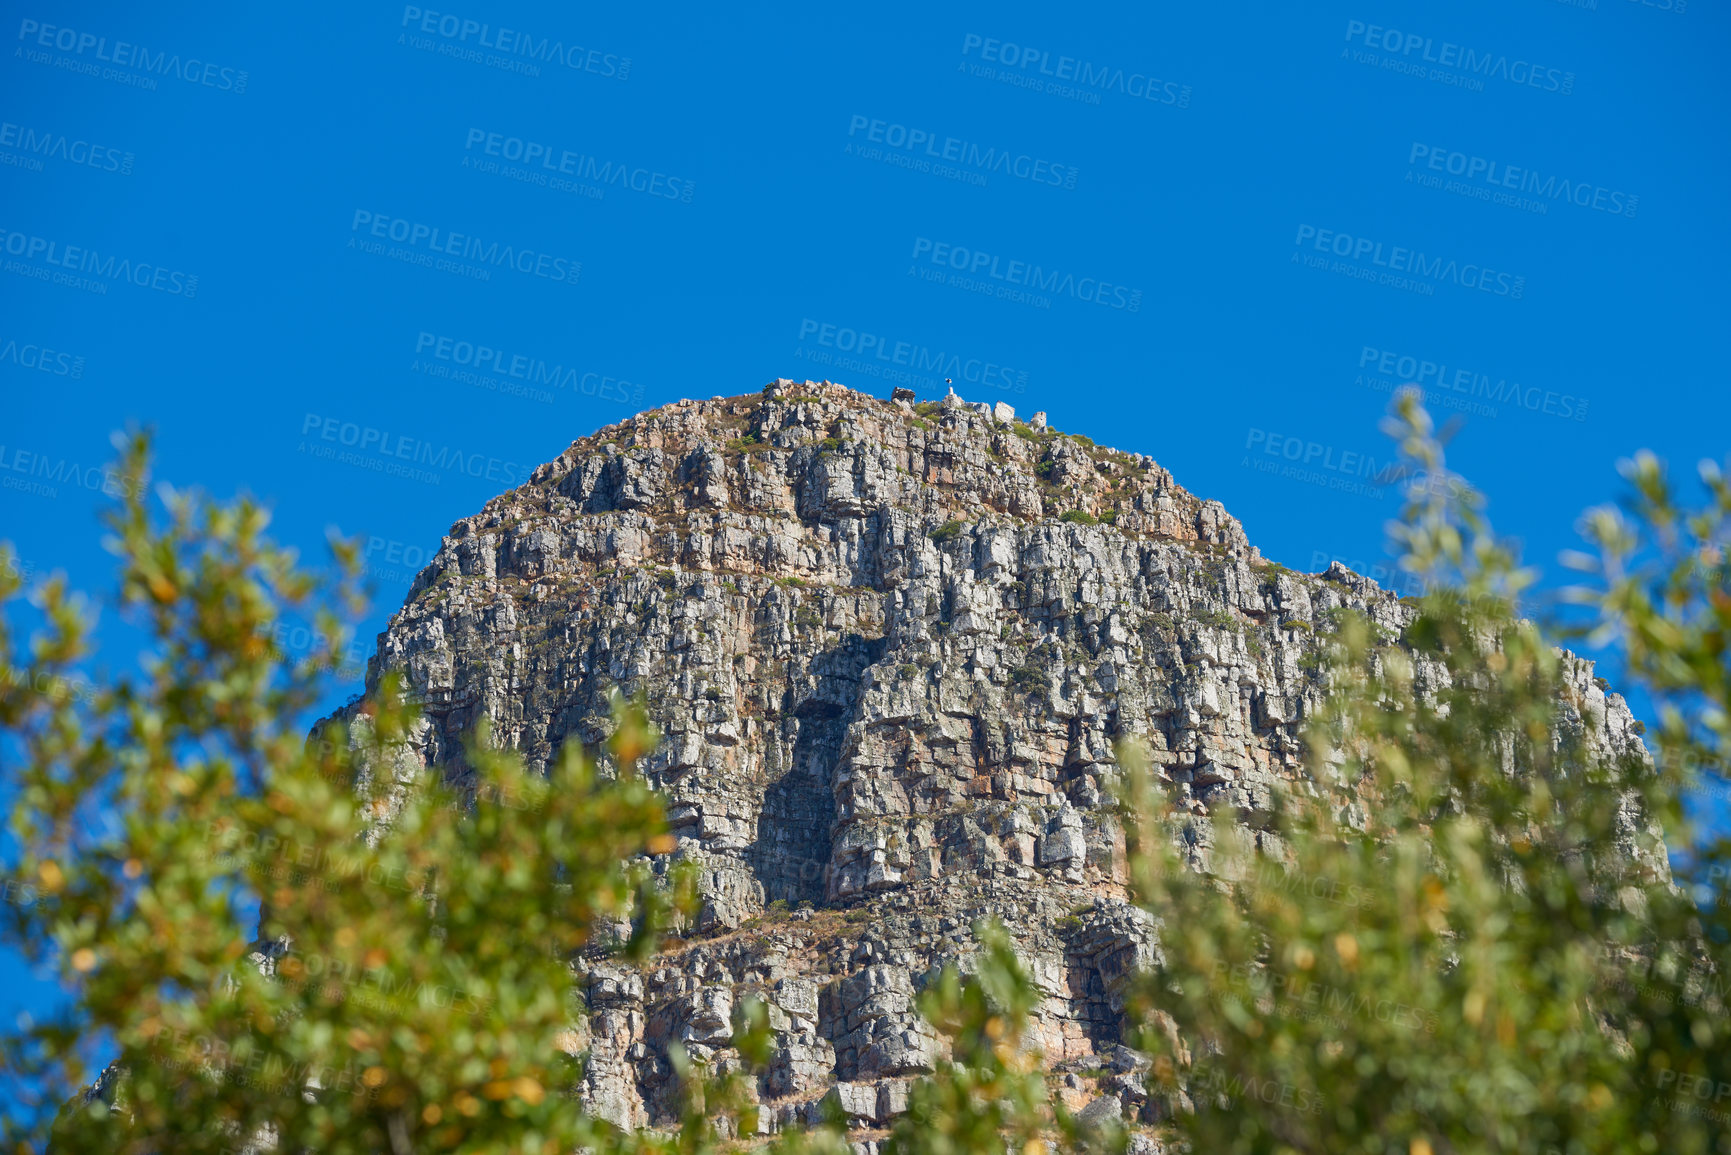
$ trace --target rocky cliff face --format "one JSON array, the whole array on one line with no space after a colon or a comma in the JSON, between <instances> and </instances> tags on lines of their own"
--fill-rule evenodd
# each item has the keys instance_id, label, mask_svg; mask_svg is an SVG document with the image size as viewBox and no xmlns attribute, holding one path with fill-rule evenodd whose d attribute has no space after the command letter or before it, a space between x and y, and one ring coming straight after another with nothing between
<instances>
[{"instance_id":1,"label":"rocky cliff face","mask_svg":"<svg viewBox=\"0 0 1731 1155\"><path fill-rule=\"evenodd\" d=\"M1398 630L1411 611L1344 567L1308 576L1264 562L1220 504L1194 498L1150 458L1109 449L955 399L914 407L825 383L777 381L758 394L671 405L597 431L453 528L381 638L367 680L400 668L426 708L412 758L464 780L460 736L482 718L538 768L568 740L597 745L606 735L610 692L645 693L666 739L647 769L668 800L678 851L701 867L704 904L698 925L647 968L584 961L589 1001L587 1100L593 1111L627 1126L666 1122L673 1107L666 1043L726 1059L732 1004L750 990L768 999L780 1054L760 1088L766 1128L812 1117L828 1096L867 1134L902 1109L909 1079L932 1068L939 1044L913 1010L913 993L945 962L969 957L974 919L993 914L1009 926L1046 995L1038 1031L1074 1106L1139 1111L1136 1055L1119 1045L1122 983L1155 949L1150 926L1125 900L1123 831L1109 801L1116 739L1135 734L1149 743L1170 790L1198 810L1225 803L1252 824L1274 793L1301 777L1298 728L1320 697L1318 625L1346 606ZM1577 663L1581 723L1609 748L1637 741L1628 709Z\"/></svg>"}]
</instances>

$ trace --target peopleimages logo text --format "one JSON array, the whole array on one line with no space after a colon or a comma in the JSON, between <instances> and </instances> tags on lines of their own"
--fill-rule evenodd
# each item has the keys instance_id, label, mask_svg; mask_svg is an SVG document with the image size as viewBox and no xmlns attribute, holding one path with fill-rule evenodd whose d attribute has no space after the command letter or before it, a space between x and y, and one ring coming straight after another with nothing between
<instances>
[{"instance_id":1,"label":"peopleimages logo text","mask_svg":"<svg viewBox=\"0 0 1731 1155\"><path fill-rule=\"evenodd\" d=\"M172 76L190 84L241 94L245 92L249 76L248 72L166 52L153 53L144 46L118 40L110 44L107 38L71 28L22 19L17 39L36 46L82 57L88 52L93 60L164 77Z\"/></svg>"},{"instance_id":2,"label":"peopleimages logo text","mask_svg":"<svg viewBox=\"0 0 1731 1155\"><path fill-rule=\"evenodd\" d=\"M1019 393L1025 392L1028 373L986 359L967 357L932 349L919 343L896 340L866 331L803 317L799 331L801 342L813 337L819 346L851 357L837 362L844 368L855 369L891 380L912 379L916 374L925 375L928 380L943 377ZM892 367L899 372L884 371Z\"/></svg>"},{"instance_id":3,"label":"peopleimages logo text","mask_svg":"<svg viewBox=\"0 0 1731 1155\"><path fill-rule=\"evenodd\" d=\"M1357 451L1343 451L1334 446L1298 437L1251 427L1247 432L1245 450L1259 449L1266 456L1280 458L1304 467L1326 470L1352 478L1363 479L1376 486L1388 484L1393 478L1387 463L1379 463L1372 453Z\"/></svg>"},{"instance_id":4,"label":"peopleimages logo text","mask_svg":"<svg viewBox=\"0 0 1731 1155\"><path fill-rule=\"evenodd\" d=\"M1640 197L1586 182L1560 178L1554 174L1544 178L1534 170L1415 141L1409 151L1409 164L1460 178L1467 182L1530 195L1552 201L1560 199L1576 206L1633 218L1636 214Z\"/></svg>"},{"instance_id":5,"label":"peopleimages logo text","mask_svg":"<svg viewBox=\"0 0 1731 1155\"><path fill-rule=\"evenodd\" d=\"M111 254L105 257L95 250L29 234L8 230L0 225L0 252L27 261L39 261L52 268L99 278L103 281L122 281L153 290L190 299L196 296L199 280L197 276L146 262L138 262ZM106 286L99 281L94 284L101 291L106 292ZM39 274L45 280L47 272Z\"/></svg>"},{"instance_id":6,"label":"peopleimages logo text","mask_svg":"<svg viewBox=\"0 0 1731 1155\"><path fill-rule=\"evenodd\" d=\"M415 354L480 373L491 373L530 385L567 389L574 393L622 403L643 399L644 386L618 378L559 364L550 364L544 359L491 347L486 344L423 331L418 332L415 344Z\"/></svg>"},{"instance_id":7,"label":"peopleimages logo text","mask_svg":"<svg viewBox=\"0 0 1731 1155\"><path fill-rule=\"evenodd\" d=\"M1590 406L1589 399L1569 393L1560 393L1485 374L1469 368L1451 368L1447 363L1366 345L1362 347L1358 365L1361 371L1369 368L1391 380L1419 387L1429 397L1433 391L1483 399L1490 402L1515 405L1533 412L1584 422Z\"/></svg>"},{"instance_id":8,"label":"peopleimages logo text","mask_svg":"<svg viewBox=\"0 0 1731 1155\"><path fill-rule=\"evenodd\" d=\"M102 171L131 175L134 157L132 153L121 149L9 122L0 122L0 147L19 150L29 156L56 159L78 166L86 166Z\"/></svg>"},{"instance_id":9,"label":"peopleimages logo text","mask_svg":"<svg viewBox=\"0 0 1731 1155\"><path fill-rule=\"evenodd\" d=\"M1360 42L1367 48L1410 59L1418 52L1417 61L1452 69L1485 79L1501 79L1510 83L1565 95L1572 94L1575 74L1520 59L1511 61L1505 54L1478 51L1449 41L1438 42L1430 37L1349 19L1345 38L1349 43Z\"/></svg>"},{"instance_id":10,"label":"peopleimages logo text","mask_svg":"<svg viewBox=\"0 0 1731 1155\"><path fill-rule=\"evenodd\" d=\"M498 267L509 268L521 273L561 283L576 284L581 272L581 263L531 248L484 241L476 236L453 232L418 222L357 209L351 223L351 233L365 231L367 235L435 253Z\"/></svg>"},{"instance_id":11,"label":"peopleimages logo text","mask_svg":"<svg viewBox=\"0 0 1731 1155\"><path fill-rule=\"evenodd\" d=\"M529 166L537 166L548 174L573 177L603 186L611 185L657 197L690 203L694 192L694 183L653 170L608 160L602 161L591 155L555 147L547 143L471 128L467 133L464 150Z\"/></svg>"},{"instance_id":12,"label":"peopleimages logo text","mask_svg":"<svg viewBox=\"0 0 1731 1155\"><path fill-rule=\"evenodd\" d=\"M22 343L10 337L0 344L0 364L11 362L22 368L59 376L82 378L86 359L82 356L32 343Z\"/></svg>"},{"instance_id":13,"label":"peopleimages logo text","mask_svg":"<svg viewBox=\"0 0 1731 1155\"><path fill-rule=\"evenodd\" d=\"M1294 243L1302 249L1308 241L1314 250L1352 261L1368 261L1374 266L1439 282L1450 283L1515 300L1522 299L1525 277L1502 272L1474 263L1460 263L1452 259L1428 256L1421 251L1394 245L1385 246L1383 242L1301 223Z\"/></svg>"},{"instance_id":14,"label":"peopleimages logo text","mask_svg":"<svg viewBox=\"0 0 1731 1155\"><path fill-rule=\"evenodd\" d=\"M375 535L367 535L367 542L362 555L362 561L369 571L374 571L383 566L393 567L402 565L411 573L417 572L426 565L432 553L436 553L438 549L429 550L421 546Z\"/></svg>"},{"instance_id":15,"label":"peopleimages logo text","mask_svg":"<svg viewBox=\"0 0 1731 1155\"><path fill-rule=\"evenodd\" d=\"M930 159L964 166L986 173L994 172L1055 187L1074 188L1078 174L1076 167L1057 163L1010 149L987 146L950 136L941 136L929 130L857 115L850 118L849 136Z\"/></svg>"},{"instance_id":16,"label":"peopleimages logo text","mask_svg":"<svg viewBox=\"0 0 1731 1155\"><path fill-rule=\"evenodd\" d=\"M1007 283L1128 312L1139 312L1143 291L1090 277L1077 277L1073 274L1023 261L1003 258L994 254L917 237L913 245L912 259L974 275L982 275Z\"/></svg>"},{"instance_id":17,"label":"peopleimages logo text","mask_svg":"<svg viewBox=\"0 0 1731 1155\"><path fill-rule=\"evenodd\" d=\"M1063 55L1053 59L1049 51L969 33L964 36L962 55L968 57L977 51L978 59L1065 82L1072 82L1087 89L1118 92L1129 97L1182 108L1189 105L1191 86L1159 79L1149 74L1101 65Z\"/></svg>"},{"instance_id":18,"label":"peopleimages logo text","mask_svg":"<svg viewBox=\"0 0 1731 1155\"><path fill-rule=\"evenodd\" d=\"M392 462L407 462L440 470L454 470L465 475L513 486L528 480L531 467L446 445L435 447L431 442L336 418L309 412L304 415L301 433L304 438L330 443Z\"/></svg>"},{"instance_id":19,"label":"peopleimages logo text","mask_svg":"<svg viewBox=\"0 0 1731 1155\"><path fill-rule=\"evenodd\" d=\"M68 485L112 497L127 494L133 483L127 476L118 472L111 466L84 466L77 462L0 443L0 487L11 489L25 487L17 483L20 478L38 479L56 485ZM40 488L36 490L44 496L56 497L57 491Z\"/></svg>"},{"instance_id":20,"label":"peopleimages logo text","mask_svg":"<svg viewBox=\"0 0 1731 1155\"><path fill-rule=\"evenodd\" d=\"M628 78L632 59L572 44L550 37L537 37L530 33L505 27L494 29L491 25L471 19L414 6L405 6L400 26L462 45L469 45L541 63L559 63L568 69L624 81Z\"/></svg>"}]
</instances>

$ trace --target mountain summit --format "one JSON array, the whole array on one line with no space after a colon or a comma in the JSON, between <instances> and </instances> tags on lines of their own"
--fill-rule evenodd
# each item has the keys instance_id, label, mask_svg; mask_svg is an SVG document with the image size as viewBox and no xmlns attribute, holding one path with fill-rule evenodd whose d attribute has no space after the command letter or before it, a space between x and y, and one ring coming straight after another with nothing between
<instances>
[{"instance_id":1,"label":"mountain summit","mask_svg":"<svg viewBox=\"0 0 1731 1155\"><path fill-rule=\"evenodd\" d=\"M425 716L402 758L466 781L461 737L485 717L495 740L543 768L567 740L598 747L608 732L610 695L642 693L666 737L645 769L665 797L678 848L657 861L698 863L704 904L696 925L643 969L605 958L579 960L588 992L586 1100L593 1111L625 1126L669 1123L676 1108L669 1042L712 1060L729 1052L732 1005L749 991L769 1001L778 1057L759 1087L765 1128L817 1117L827 1097L867 1134L904 1108L909 1080L934 1066L940 1043L913 1009L913 993L946 962L970 956L976 918L1002 919L1047 996L1036 1021L1049 1069L1062 1074L1071 1106L1144 1115L1138 1057L1120 1039L1123 979L1158 950L1153 926L1127 901L1123 825L1111 797L1119 738L1142 738L1170 795L1199 812L1224 806L1254 827L1276 793L1304 784L1299 728L1323 697L1323 639L1340 610L1358 610L1393 635L1413 610L1344 566L1310 576L1264 561L1220 503L1196 499L1151 459L1018 419L1009 406L877 398L827 382L774 381L759 394L676 403L598 430L452 528L380 638L366 680L400 669ZM1582 730L1607 751L1639 744L1626 704L1595 685L1589 663L1569 659Z\"/></svg>"}]
</instances>

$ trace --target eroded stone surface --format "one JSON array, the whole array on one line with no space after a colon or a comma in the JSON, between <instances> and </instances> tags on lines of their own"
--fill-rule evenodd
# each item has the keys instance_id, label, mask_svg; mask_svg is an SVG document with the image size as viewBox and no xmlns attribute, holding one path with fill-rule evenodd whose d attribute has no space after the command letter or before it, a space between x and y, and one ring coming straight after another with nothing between
<instances>
[{"instance_id":1,"label":"eroded stone surface","mask_svg":"<svg viewBox=\"0 0 1731 1155\"><path fill-rule=\"evenodd\" d=\"M1088 1117L1153 1120L1119 1024L1125 979L1157 949L1149 920L1124 900L1124 832L1110 805L1117 739L1134 734L1149 743L1166 788L1197 811L1223 803L1254 826L1274 793L1300 780L1298 727L1320 701L1318 630L1348 606L1397 632L1411 611L1344 567L1309 576L1266 564L1222 506L1190 496L1155 462L1016 421L1008 407L885 401L825 383L780 381L756 395L675 404L599 430L453 528L381 638L367 678L401 669L427 714L406 758L465 780L460 737L481 718L539 769L569 740L597 746L607 736L609 694L644 692L666 738L646 769L666 796L681 858L700 864L704 907L692 935L643 969L585 960L589 1109L626 1126L668 1123L675 1109L668 1043L727 1065L733 1005L748 992L767 1000L780 1053L759 1086L765 1129L821 1118L826 1100L866 1136L905 1109L908 1080L932 1069L942 1046L913 1008L914 995L945 962L970 958L976 918L1004 920L1046 995L1036 1031L1052 1071L1092 1071L1067 1092ZM1622 699L1600 691L1584 661L1573 666L1580 725L1609 747L1637 741Z\"/></svg>"}]
</instances>

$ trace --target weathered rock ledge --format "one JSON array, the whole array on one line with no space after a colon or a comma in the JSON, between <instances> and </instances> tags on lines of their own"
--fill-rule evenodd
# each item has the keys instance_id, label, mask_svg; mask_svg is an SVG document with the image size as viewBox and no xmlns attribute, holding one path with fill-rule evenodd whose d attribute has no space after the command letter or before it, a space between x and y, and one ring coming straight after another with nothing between
<instances>
[{"instance_id":1,"label":"weathered rock ledge","mask_svg":"<svg viewBox=\"0 0 1731 1155\"><path fill-rule=\"evenodd\" d=\"M769 1001L780 1054L760 1088L766 1128L809 1118L833 1097L868 1141L905 1106L907 1081L932 1067L939 1045L913 1010L913 994L944 962L970 956L972 920L989 913L1007 923L1045 993L1039 1036L1073 1106L1152 1119L1119 1032L1123 979L1154 950L1150 926L1124 899L1124 834L1109 797L1118 738L1136 734L1150 745L1169 790L1198 810L1224 803L1253 825L1275 792L1302 782L1298 728L1321 699L1319 630L1348 606L1397 632L1412 612L1377 585L1341 567L1307 576L1264 561L1221 505L1193 497L1149 457L1112 450L956 398L917 407L823 383L776 381L759 394L673 404L596 431L452 529L380 639L366 679L399 668L426 710L410 756L463 782L462 734L486 716L497 739L542 768L566 740L598 745L607 733L610 692L645 693L666 738L647 770L668 799L680 858L701 864L705 902L698 925L645 969L588 960L587 1102L595 1112L628 1126L667 1122L674 1105L667 1042L726 1061L733 1002L753 991ZM1638 742L1628 708L1573 664L1582 728L1608 749Z\"/></svg>"}]
</instances>

